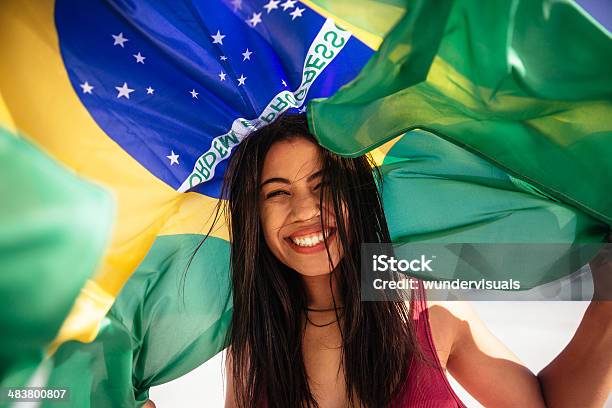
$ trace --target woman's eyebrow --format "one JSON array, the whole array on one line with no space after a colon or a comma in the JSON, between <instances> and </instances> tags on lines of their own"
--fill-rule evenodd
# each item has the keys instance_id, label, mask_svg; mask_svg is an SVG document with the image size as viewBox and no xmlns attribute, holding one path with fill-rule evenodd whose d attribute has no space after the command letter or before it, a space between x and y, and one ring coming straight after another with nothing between
<instances>
[{"instance_id":1,"label":"woman's eyebrow","mask_svg":"<svg viewBox=\"0 0 612 408\"><path fill-rule=\"evenodd\" d=\"M323 172L322 168L321 170L318 171L314 173L309 176L308 175L307 181L309 182L321 176Z\"/></svg>"},{"instance_id":2,"label":"woman's eyebrow","mask_svg":"<svg viewBox=\"0 0 612 408\"><path fill-rule=\"evenodd\" d=\"M272 183L278 183L291 184L290 180L289 180L285 178L277 177L273 177L268 179L261 183L260 188L261 189L264 185ZM309 182L313 180L322 175L323 170L320 170L316 172L307 177L307 182Z\"/></svg>"},{"instance_id":3,"label":"woman's eyebrow","mask_svg":"<svg viewBox=\"0 0 612 408\"><path fill-rule=\"evenodd\" d=\"M290 184L290 182L288 179L284 178L277 177L274 177L270 178L261 183L260 188L260 189L263 188L264 185L272 183L279 183Z\"/></svg>"}]
</instances>

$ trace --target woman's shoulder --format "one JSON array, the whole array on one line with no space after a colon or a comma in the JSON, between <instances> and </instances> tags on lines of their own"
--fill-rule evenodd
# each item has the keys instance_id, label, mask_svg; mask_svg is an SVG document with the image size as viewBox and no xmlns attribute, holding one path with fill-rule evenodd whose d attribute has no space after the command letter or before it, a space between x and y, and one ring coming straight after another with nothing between
<instances>
[{"instance_id":1,"label":"woman's shoulder","mask_svg":"<svg viewBox=\"0 0 612 408\"><path fill-rule=\"evenodd\" d=\"M428 300L425 302L427 313L423 317L427 316L429 329L437 355L443 368L446 368L448 360L452 353L454 348L461 342L461 338L466 334L472 322L479 318L474 309L468 302L460 301L436 301Z\"/></svg>"},{"instance_id":2,"label":"woman's shoulder","mask_svg":"<svg viewBox=\"0 0 612 408\"><path fill-rule=\"evenodd\" d=\"M469 322L479 318L474 308L470 302L466 301L448 301L426 300L426 306L430 319L430 324L435 325L437 330L446 332L449 331L454 331L461 322ZM445 327L437 327L441 325ZM451 328L447 326L451 324Z\"/></svg>"}]
</instances>

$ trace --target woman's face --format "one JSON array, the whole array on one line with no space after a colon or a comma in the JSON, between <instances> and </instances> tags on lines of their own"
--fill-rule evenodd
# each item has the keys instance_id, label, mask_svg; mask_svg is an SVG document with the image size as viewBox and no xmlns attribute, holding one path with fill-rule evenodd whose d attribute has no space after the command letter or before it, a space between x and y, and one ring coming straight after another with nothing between
<instances>
[{"instance_id":1,"label":"woman's face","mask_svg":"<svg viewBox=\"0 0 612 408\"><path fill-rule=\"evenodd\" d=\"M319 147L305 138L296 137L291 139L274 143L265 157L260 185L260 218L266 242L272 253L284 264L303 275L312 276L330 273L342 258L343 252L336 233L336 225L331 206L323 202L323 208L319 209L321 189L321 165L319 155ZM326 234L332 262L331 267L322 234ZM325 226L321 226L320 211L323 211L323 219L328 220Z\"/></svg>"}]
</instances>

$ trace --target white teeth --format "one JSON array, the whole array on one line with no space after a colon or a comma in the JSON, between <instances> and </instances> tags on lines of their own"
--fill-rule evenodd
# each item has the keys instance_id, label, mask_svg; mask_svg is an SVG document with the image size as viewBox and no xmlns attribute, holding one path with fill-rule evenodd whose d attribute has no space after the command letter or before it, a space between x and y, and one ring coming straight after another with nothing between
<instances>
[{"instance_id":1,"label":"white teeth","mask_svg":"<svg viewBox=\"0 0 612 408\"><path fill-rule=\"evenodd\" d=\"M304 247L311 247L316 245L324 241L323 233L321 232L319 233L295 238L291 238L292 242L299 246ZM325 230L326 236L329 236L329 230Z\"/></svg>"}]
</instances>

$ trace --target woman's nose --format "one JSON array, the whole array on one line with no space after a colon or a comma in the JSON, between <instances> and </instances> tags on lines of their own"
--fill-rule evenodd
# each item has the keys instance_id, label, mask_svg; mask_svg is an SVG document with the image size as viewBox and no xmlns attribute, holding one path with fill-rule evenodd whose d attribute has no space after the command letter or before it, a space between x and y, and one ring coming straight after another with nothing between
<instances>
[{"instance_id":1,"label":"woman's nose","mask_svg":"<svg viewBox=\"0 0 612 408\"><path fill-rule=\"evenodd\" d=\"M293 196L292 203L292 211L296 220L301 221L308 220L320 215L320 201L318 195L314 194L303 194L301 195L297 194Z\"/></svg>"}]
</instances>

